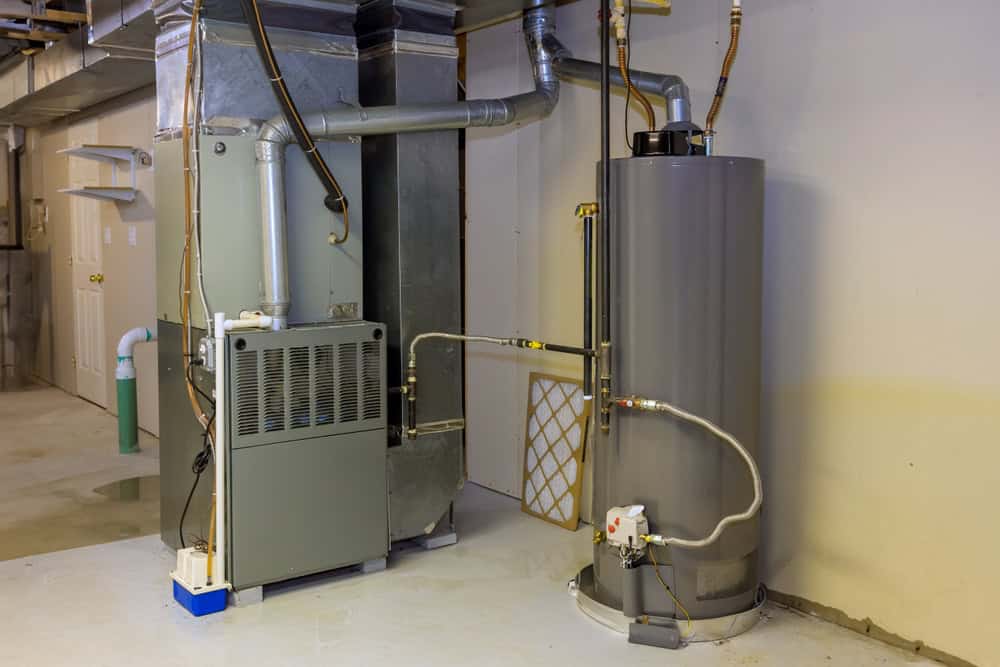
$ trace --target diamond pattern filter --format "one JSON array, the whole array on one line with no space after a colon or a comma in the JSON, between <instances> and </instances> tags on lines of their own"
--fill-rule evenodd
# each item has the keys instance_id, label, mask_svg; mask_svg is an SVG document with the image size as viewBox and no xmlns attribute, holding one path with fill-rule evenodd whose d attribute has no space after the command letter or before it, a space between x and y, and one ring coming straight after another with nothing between
<instances>
[{"instance_id":1,"label":"diamond pattern filter","mask_svg":"<svg viewBox=\"0 0 1000 667\"><path fill-rule=\"evenodd\" d=\"M522 502L522 511L570 530L576 530L579 522L580 498L582 483L584 446L590 409L590 404L583 400L583 389L581 381L532 372L529 382Z\"/></svg>"}]
</instances>

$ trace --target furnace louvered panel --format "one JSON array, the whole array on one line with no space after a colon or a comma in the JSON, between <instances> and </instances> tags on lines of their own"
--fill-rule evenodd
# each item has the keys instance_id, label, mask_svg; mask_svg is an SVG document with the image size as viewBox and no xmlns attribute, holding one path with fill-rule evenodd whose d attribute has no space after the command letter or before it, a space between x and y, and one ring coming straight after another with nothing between
<instances>
[{"instance_id":1,"label":"furnace louvered panel","mask_svg":"<svg viewBox=\"0 0 1000 667\"><path fill-rule=\"evenodd\" d=\"M381 344L376 341L366 341L361 344L361 370L360 374L361 388L362 418L366 420L377 419L382 416L381 405L383 367Z\"/></svg>"},{"instance_id":2,"label":"furnace louvered panel","mask_svg":"<svg viewBox=\"0 0 1000 667\"><path fill-rule=\"evenodd\" d=\"M236 353L233 375L236 393L236 399L234 403L236 414L235 422L237 435L242 436L254 435L260 432L259 415L259 395L258 391L259 383L258 355L256 351L243 350Z\"/></svg>"},{"instance_id":3,"label":"furnace louvered panel","mask_svg":"<svg viewBox=\"0 0 1000 667\"><path fill-rule=\"evenodd\" d=\"M316 425L319 426L333 423L335 414L334 349L332 345L319 345L312 348L313 364L315 371L315 382L313 390Z\"/></svg>"},{"instance_id":4,"label":"furnace louvered panel","mask_svg":"<svg viewBox=\"0 0 1000 667\"><path fill-rule=\"evenodd\" d=\"M286 350L280 349L268 349L263 351L263 369L261 387L264 398L263 404L264 428L265 432L285 431L286 425L285 398L286 394L285 356Z\"/></svg>"},{"instance_id":5,"label":"furnace louvered panel","mask_svg":"<svg viewBox=\"0 0 1000 667\"><path fill-rule=\"evenodd\" d=\"M298 329L276 332L249 332L230 336L232 371L231 375L233 447L252 446L287 440L291 437L312 437L384 427L386 420L385 344L381 339L381 327L365 323L360 324Z\"/></svg>"},{"instance_id":6,"label":"furnace louvered panel","mask_svg":"<svg viewBox=\"0 0 1000 667\"><path fill-rule=\"evenodd\" d=\"M289 428L296 429L309 427L313 425L312 418L312 402L311 389L314 379L310 369L310 348L306 346L288 348L289 372Z\"/></svg>"},{"instance_id":7,"label":"furnace louvered panel","mask_svg":"<svg viewBox=\"0 0 1000 667\"><path fill-rule=\"evenodd\" d=\"M337 364L336 383L340 398L338 402L338 421L343 422L354 422L358 420L358 389L359 385L358 376L358 362L357 353L358 347L356 343L343 343L338 346L337 353Z\"/></svg>"}]
</instances>

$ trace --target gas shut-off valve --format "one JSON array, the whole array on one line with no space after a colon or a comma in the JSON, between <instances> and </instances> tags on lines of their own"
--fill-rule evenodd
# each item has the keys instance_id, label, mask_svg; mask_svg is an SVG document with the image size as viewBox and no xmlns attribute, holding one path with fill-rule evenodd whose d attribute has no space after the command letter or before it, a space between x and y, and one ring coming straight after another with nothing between
<instances>
[{"instance_id":1,"label":"gas shut-off valve","mask_svg":"<svg viewBox=\"0 0 1000 667\"><path fill-rule=\"evenodd\" d=\"M614 507L608 510L606 520L606 542L613 548L617 548L621 559L623 568L628 568L643 555L647 545L646 536L650 533L644 505L628 505L630 506Z\"/></svg>"}]
</instances>

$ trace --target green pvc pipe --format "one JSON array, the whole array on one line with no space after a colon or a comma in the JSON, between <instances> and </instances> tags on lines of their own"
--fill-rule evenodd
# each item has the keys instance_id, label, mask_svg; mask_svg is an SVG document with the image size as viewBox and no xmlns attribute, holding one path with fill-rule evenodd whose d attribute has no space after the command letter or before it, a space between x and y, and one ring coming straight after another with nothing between
<instances>
[{"instance_id":1,"label":"green pvc pipe","mask_svg":"<svg viewBox=\"0 0 1000 667\"><path fill-rule=\"evenodd\" d=\"M137 401L136 378L120 379L116 380L117 394L119 451L122 454L139 452L138 434Z\"/></svg>"}]
</instances>

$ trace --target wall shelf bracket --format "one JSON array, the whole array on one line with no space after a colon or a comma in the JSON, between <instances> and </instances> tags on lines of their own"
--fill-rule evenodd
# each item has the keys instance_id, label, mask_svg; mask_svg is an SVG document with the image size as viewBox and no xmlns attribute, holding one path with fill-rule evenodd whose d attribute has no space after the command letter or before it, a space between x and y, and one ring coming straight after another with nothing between
<instances>
[{"instance_id":1,"label":"wall shelf bracket","mask_svg":"<svg viewBox=\"0 0 1000 667\"><path fill-rule=\"evenodd\" d=\"M150 166L151 156L141 149L129 146L90 144L84 144L79 146L66 148L59 150L60 154L103 162L111 165L111 186L99 185L60 189L61 193L109 201L134 202L137 192L136 170L140 166ZM127 166L129 175L129 185L119 185L119 169Z\"/></svg>"}]
</instances>

